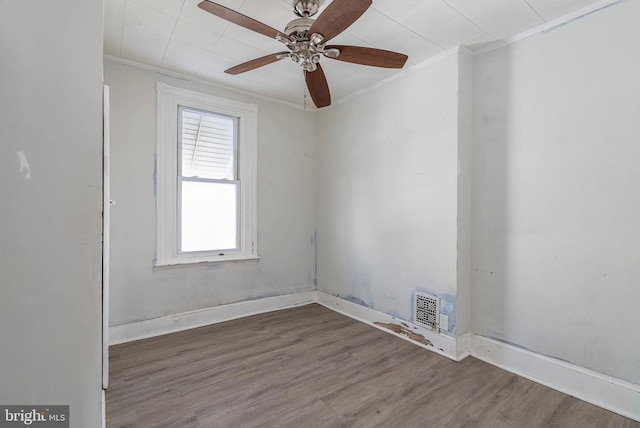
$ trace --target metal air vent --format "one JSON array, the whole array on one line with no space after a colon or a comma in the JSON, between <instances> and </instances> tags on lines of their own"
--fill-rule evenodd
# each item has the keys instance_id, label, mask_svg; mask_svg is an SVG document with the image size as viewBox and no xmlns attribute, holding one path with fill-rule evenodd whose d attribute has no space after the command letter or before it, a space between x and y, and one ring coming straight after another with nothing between
<instances>
[{"instance_id":1,"label":"metal air vent","mask_svg":"<svg viewBox=\"0 0 640 428\"><path fill-rule=\"evenodd\" d=\"M434 296L421 292L416 292L415 296L414 307L415 323L422 326L429 328L435 332L439 332L440 301L439 297Z\"/></svg>"}]
</instances>

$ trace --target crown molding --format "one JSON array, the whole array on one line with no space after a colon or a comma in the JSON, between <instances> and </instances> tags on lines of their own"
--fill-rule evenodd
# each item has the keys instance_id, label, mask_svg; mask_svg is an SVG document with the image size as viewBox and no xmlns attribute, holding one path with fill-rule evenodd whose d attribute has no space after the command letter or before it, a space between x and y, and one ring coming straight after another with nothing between
<instances>
[{"instance_id":1,"label":"crown molding","mask_svg":"<svg viewBox=\"0 0 640 428\"><path fill-rule=\"evenodd\" d=\"M104 54L104 60L114 63L144 71L157 75L156 78L162 76L198 84L214 88L218 88L230 91L250 97L265 101L287 106L299 110L314 113L318 111L315 107L305 109L304 106L299 105L250 91L244 90L237 87L216 82L212 80L205 79L162 68L107 54Z\"/></svg>"},{"instance_id":2,"label":"crown molding","mask_svg":"<svg viewBox=\"0 0 640 428\"><path fill-rule=\"evenodd\" d=\"M333 107L347 102L364 94L387 84L395 80L402 78L423 68L438 62L452 55L457 54L460 50L462 46L458 46L445 51L424 61L414 65L395 74L374 83L350 94L332 103L332 105L328 107L329 109ZM466 48L463 48L467 51L470 51Z\"/></svg>"},{"instance_id":3,"label":"crown molding","mask_svg":"<svg viewBox=\"0 0 640 428\"><path fill-rule=\"evenodd\" d=\"M518 42L532 36L548 33L573 22L612 6L625 2L626 0L602 0L564 16L545 23L526 31L513 36L506 39L497 41L475 50L471 49L470 51L474 57L479 56Z\"/></svg>"}]
</instances>

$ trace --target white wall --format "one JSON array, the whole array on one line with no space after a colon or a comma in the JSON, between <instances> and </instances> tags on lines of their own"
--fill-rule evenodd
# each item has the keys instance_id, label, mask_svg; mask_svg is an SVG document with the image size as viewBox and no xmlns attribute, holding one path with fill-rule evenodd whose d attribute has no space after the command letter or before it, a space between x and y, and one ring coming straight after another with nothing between
<instances>
[{"instance_id":1,"label":"white wall","mask_svg":"<svg viewBox=\"0 0 640 428\"><path fill-rule=\"evenodd\" d=\"M459 58L455 51L448 56L354 99L321 112L318 116L319 148L318 186L319 212L318 241L318 289L406 320L413 320L412 303L415 290L426 291L442 297L443 312L449 316L450 330L456 332L457 257L458 157L459 116L458 105Z\"/></svg>"},{"instance_id":2,"label":"white wall","mask_svg":"<svg viewBox=\"0 0 640 428\"><path fill-rule=\"evenodd\" d=\"M60 2L34 1L4 1L0 2L0 213L0 402L7 405L69 404L71 427L99 427L101 419L101 303L102 115L102 0ZM31 169L21 168L20 153Z\"/></svg>"},{"instance_id":3,"label":"white wall","mask_svg":"<svg viewBox=\"0 0 640 428\"><path fill-rule=\"evenodd\" d=\"M472 249L471 240L472 236L471 225L471 218L472 214L471 205L472 172L473 116L472 102L473 98L473 59L470 52L463 48L459 48L458 64L458 121L457 210L457 257L456 318L457 332L459 336L465 333L472 332L470 308L471 302L471 269Z\"/></svg>"},{"instance_id":4,"label":"white wall","mask_svg":"<svg viewBox=\"0 0 640 428\"><path fill-rule=\"evenodd\" d=\"M640 324L637 249L640 233L640 203L634 192L639 180L640 124L639 59L633 55L640 32L634 29L640 14L640 3L628 1L469 60L463 50L426 65L365 94L314 115L211 86L190 83L112 63L106 64L106 79L112 90L113 223L112 325L233 302L312 289L317 270L317 289L406 320L412 320L412 296L417 289L441 296L453 336L469 331L640 384L640 347L632 327ZM263 259L259 262L153 270L155 251L154 173L156 80L260 104L259 164L260 242Z\"/></svg>"},{"instance_id":5,"label":"white wall","mask_svg":"<svg viewBox=\"0 0 640 428\"><path fill-rule=\"evenodd\" d=\"M640 323L639 251L640 233L640 166L640 59L638 55L640 1L627 1L556 29L478 57L474 64L475 114L473 180L473 275L472 314L474 332L640 384L640 341L636 330Z\"/></svg>"},{"instance_id":6,"label":"white wall","mask_svg":"<svg viewBox=\"0 0 640 428\"><path fill-rule=\"evenodd\" d=\"M111 91L111 130L112 198L117 203L112 207L111 324L116 325L256 298L315 290L315 138L314 115L287 106L249 97L229 90L181 80L119 64L105 62L105 80ZM243 262L172 268L153 268L156 251L156 221L154 185L156 142L156 80L173 85L259 105L258 142L258 224L260 261Z\"/></svg>"}]
</instances>

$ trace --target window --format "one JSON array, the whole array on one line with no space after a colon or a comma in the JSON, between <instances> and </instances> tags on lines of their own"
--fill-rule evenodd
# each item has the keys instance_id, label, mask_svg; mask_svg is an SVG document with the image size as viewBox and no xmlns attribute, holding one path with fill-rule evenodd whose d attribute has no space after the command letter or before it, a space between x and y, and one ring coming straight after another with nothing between
<instances>
[{"instance_id":1,"label":"window","mask_svg":"<svg viewBox=\"0 0 640 428\"><path fill-rule=\"evenodd\" d=\"M157 83L158 101L157 203L158 223L156 265L162 265L252 259L257 259L256 196L257 106L203 94Z\"/></svg>"},{"instance_id":2,"label":"window","mask_svg":"<svg viewBox=\"0 0 640 428\"><path fill-rule=\"evenodd\" d=\"M178 229L179 233L178 246L178 253L209 251L225 252L238 250L238 200L240 183L237 176L237 118L191 108L179 106L178 158Z\"/></svg>"}]
</instances>

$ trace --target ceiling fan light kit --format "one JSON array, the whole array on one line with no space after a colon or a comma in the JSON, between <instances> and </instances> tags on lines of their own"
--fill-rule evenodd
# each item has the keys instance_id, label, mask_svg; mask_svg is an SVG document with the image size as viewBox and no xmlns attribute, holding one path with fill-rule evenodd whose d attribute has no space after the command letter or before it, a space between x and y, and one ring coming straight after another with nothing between
<instances>
[{"instance_id":1,"label":"ceiling fan light kit","mask_svg":"<svg viewBox=\"0 0 640 428\"><path fill-rule=\"evenodd\" d=\"M400 53L367 47L335 45L325 45L328 41L341 33L358 19L372 5L372 0L333 0L316 19L310 18L318 13L323 0L293 0L293 13L300 17L290 21L282 32L233 10L213 2L206 0L197 5L202 9L235 24L275 39L286 46L288 51L276 53L252 60L226 70L230 74L240 74L272 63L285 58L289 58L301 67L305 75L305 82L316 107L321 108L331 104L330 91L320 62L323 57L356 64L388 68L402 68L408 59L406 55Z\"/></svg>"}]
</instances>

